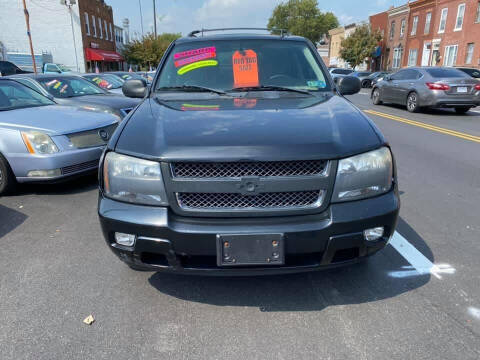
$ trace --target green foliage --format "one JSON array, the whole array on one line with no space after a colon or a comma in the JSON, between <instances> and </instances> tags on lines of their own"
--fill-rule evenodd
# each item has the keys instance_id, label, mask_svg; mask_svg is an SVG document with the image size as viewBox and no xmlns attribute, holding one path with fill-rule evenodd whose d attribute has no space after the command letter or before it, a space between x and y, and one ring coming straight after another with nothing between
<instances>
[{"instance_id":1,"label":"green foliage","mask_svg":"<svg viewBox=\"0 0 480 360\"><path fill-rule=\"evenodd\" d=\"M278 5L274 10L267 26L270 29L278 28L287 30L294 35L302 36L309 39L315 44L321 39L321 36L328 33L328 31L339 26L338 20L332 12L323 13L318 9L318 0L289 0Z\"/></svg>"},{"instance_id":2,"label":"green foliage","mask_svg":"<svg viewBox=\"0 0 480 360\"><path fill-rule=\"evenodd\" d=\"M155 38L155 34L149 34L145 36L140 40L135 40L126 46L124 52L125 57L129 63L140 65L142 68L146 69L150 66L156 67L159 63L164 53L172 41L178 39L182 34L165 33L159 35Z\"/></svg>"},{"instance_id":3,"label":"green foliage","mask_svg":"<svg viewBox=\"0 0 480 360\"><path fill-rule=\"evenodd\" d=\"M379 31L372 32L368 25L362 25L357 27L353 33L348 37L342 40L340 52L340 56L354 68L363 63L366 59L371 57L382 38L382 37Z\"/></svg>"}]
</instances>

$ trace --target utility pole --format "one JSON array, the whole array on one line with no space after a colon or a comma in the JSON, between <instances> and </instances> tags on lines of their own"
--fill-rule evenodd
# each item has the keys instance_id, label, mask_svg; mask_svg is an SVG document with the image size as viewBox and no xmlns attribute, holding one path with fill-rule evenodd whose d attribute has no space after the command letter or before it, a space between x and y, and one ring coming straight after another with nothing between
<instances>
[{"instance_id":1,"label":"utility pole","mask_svg":"<svg viewBox=\"0 0 480 360\"><path fill-rule=\"evenodd\" d=\"M76 44L75 34L74 29L73 18L72 9L72 5L76 4L76 1L74 0L66 0L65 3L69 10L71 20L71 24L73 41L74 49L76 64L76 68L77 72L80 72L79 66L78 59Z\"/></svg>"},{"instance_id":2,"label":"utility pole","mask_svg":"<svg viewBox=\"0 0 480 360\"><path fill-rule=\"evenodd\" d=\"M36 62L34 53L32 40L31 35L29 19L29 13L27 9L26 2L26 0L23 0L24 13L25 17L26 25L27 29L27 33L29 40L31 54L32 58L33 66L34 73L37 74Z\"/></svg>"},{"instance_id":3,"label":"utility pole","mask_svg":"<svg viewBox=\"0 0 480 360\"><path fill-rule=\"evenodd\" d=\"M141 4L141 0L139 0L140 15L141 21L142 38L143 40L144 35L143 20L143 16Z\"/></svg>"},{"instance_id":4,"label":"utility pole","mask_svg":"<svg viewBox=\"0 0 480 360\"><path fill-rule=\"evenodd\" d=\"M156 0L153 0L153 8L154 24L154 33L156 39L157 37L157 25L156 8Z\"/></svg>"}]
</instances>

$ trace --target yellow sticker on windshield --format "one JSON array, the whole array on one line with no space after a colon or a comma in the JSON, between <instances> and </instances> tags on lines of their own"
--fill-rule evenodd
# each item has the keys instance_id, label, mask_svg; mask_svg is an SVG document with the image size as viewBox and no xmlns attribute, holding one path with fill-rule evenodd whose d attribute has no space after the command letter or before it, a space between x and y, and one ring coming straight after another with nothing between
<instances>
[{"instance_id":1,"label":"yellow sticker on windshield","mask_svg":"<svg viewBox=\"0 0 480 360\"><path fill-rule=\"evenodd\" d=\"M201 61L187 65L179 69L177 72L178 75L183 75L193 70L205 67L217 66L219 61L215 60L203 60L205 61Z\"/></svg>"},{"instance_id":2,"label":"yellow sticker on windshield","mask_svg":"<svg viewBox=\"0 0 480 360\"><path fill-rule=\"evenodd\" d=\"M62 83L58 81L57 82L54 86L54 87L52 88L57 89L61 86Z\"/></svg>"}]
</instances>

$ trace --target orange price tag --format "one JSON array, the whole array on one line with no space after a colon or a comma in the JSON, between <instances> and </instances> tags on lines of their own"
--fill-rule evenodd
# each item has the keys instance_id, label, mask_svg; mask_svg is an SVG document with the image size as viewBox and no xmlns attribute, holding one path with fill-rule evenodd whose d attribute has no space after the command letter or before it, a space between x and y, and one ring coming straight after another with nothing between
<instances>
[{"instance_id":1,"label":"orange price tag","mask_svg":"<svg viewBox=\"0 0 480 360\"><path fill-rule=\"evenodd\" d=\"M233 54L232 58L234 81L234 88L245 87L254 87L259 86L258 63L257 55L254 51L250 49L243 52L237 51Z\"/></svg>"}]
</instances>

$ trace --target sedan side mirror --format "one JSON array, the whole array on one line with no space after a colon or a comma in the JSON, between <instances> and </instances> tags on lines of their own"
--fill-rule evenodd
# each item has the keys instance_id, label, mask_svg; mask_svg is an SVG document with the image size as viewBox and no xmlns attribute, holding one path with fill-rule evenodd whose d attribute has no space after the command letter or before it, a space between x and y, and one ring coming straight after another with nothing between
<instances>
[{"instance_id":1,"label":"sedan side mirror","mask_svg":"<svg viewBox=\"0 0 480 360\"><path fill-rule=\"evenodd\" d=\"M143 79L130 79L132 80L128 80L123 84L122 89L123 94L127 97L134 98L143 98L145 95L147 91L147 82Z\"/></svg>"},{"instance_id":2,"label":"sedan side mirror","mask_svg":"<svg viewBox=\"0 0 480 360\"><path fill-rule=\"evenodd\" d=\"M357 93L361 90L361 82L359 78L352 76L347 76L339 78L338 77L337 83L337 87L340 94L345 95L353 95Z\"/></svg>"},{"instance_id":3,"label":"sedan side mirror","mask_svg":"<svg viewBox=\"0 0 480 360\"><path fill-rule=\"evenodd\" d=\"M391 81L391 76L389 75L385 75L383 78L384 81Z\"/></svg>"}]
</instances>

